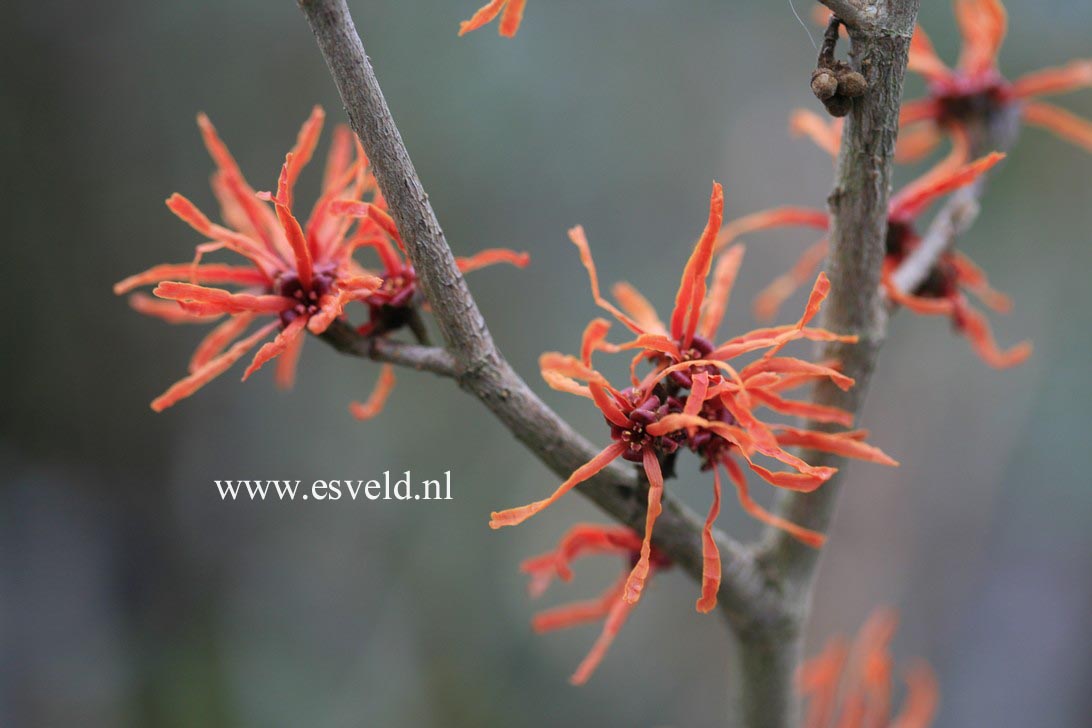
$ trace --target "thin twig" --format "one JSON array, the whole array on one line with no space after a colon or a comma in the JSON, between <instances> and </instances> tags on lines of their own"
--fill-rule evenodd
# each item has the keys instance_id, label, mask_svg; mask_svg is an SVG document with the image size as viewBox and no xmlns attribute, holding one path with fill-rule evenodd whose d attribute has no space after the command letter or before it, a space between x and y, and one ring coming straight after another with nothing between
<instances>
[{"instance_id":1,"label":"thin twig","mask_svg":"<svg viewBox=\"0 0 1092 728\"><path fill-rule=\"evenodd\" d=\"M483 402L514 435L560 477L566 477L598 451L538 398L501 355L459 270L392 117L344 0L299 0L337 86L352 125L361 140L418 275L421 288L439 325L458 385ZM750 550L717 531L723 573L720 600L724 613L737 625L777 615L778 601L770 594ZM608 513L633 528L642 530L645 519L644 486L631 467L615 464L577 488ZM654 543L690 574L700 579L702 568L701 519L675 499L665 496L663 512L657 522Z\"/></svg>"}]
</instances>

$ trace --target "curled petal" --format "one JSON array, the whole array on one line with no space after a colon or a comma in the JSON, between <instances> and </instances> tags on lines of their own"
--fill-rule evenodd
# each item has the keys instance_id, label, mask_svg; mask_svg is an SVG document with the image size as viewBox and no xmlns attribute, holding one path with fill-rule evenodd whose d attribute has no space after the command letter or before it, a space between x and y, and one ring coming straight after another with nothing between
<instances>
[{"instance_id":1,"label":"curled petal","mask_svg":"<svg viewBox=\"0 0 1092 728\"><path fill-rule=\"evenodd\" d=\"M279 321L273 321L256 331L248 337L237 342L225 352L209 361L202 367L176 383L161 395L152 401L151 408L158 413L188 397L229 368L261 340L268 335L279 325Z\"/></svg>"},{"instance_id":2,"label":"curled petal","mask_svg":"<svg viewBox=\"0 0 1092 728\"><path fill-rule=\"evenodd\" d=\"M844 426L852 426L854 419L853 413L839 408L818 404L808 401L786 400L771 392L760 389L750 389L751 395L759 403L778 413L792 415L818 422L840 424Z\"/></svg>"},{"instance_id":3,"label":"curled petal","mask_svg":"<svg viewBox=\"0 0 1092 728\"><path fill-rule=\"evenodd\" d=\"M504 527L517 525L554 503L574 487L592 477L620 456L625 450L627 446L621 443L612 443L588 462L580 467L548 498L520 507L491 513L490 528L497 529Z\"/></svg>"},{"instance_id":4,"label":"curled petal","mask_svg":"<svg viewBox=\"0 0 1092 728\"><path fill-rule=\"evenodd\" d=\"M651 567L651 542L654 525L662 510L661 502L664 486L662 474L656 452L647 446L643 451L643 467L649 483L645 530L639 557L625 583L623 600L631 605L636 604L644 589Z\"/></svg>"},{"instance_id":5,"label":"curled petal","mask_svg":"<svg viewBox=\"0 0 1092 728\"><path fill-rule=\"evenodd\" d=\"M703 561L701 594L696 603L696 611L706 613L710 611L716 606L721 577L721 564L719 552L713 533L713 526L720 512L721 487L719 475L715 466L713 472L714 479L712 503L702 530L702 541Z\"/></svg>"},{"instance_id":6,"label":"curled petal","mask_svg":"<svg viewBox=\"0 0 1092 728\"><path fill-rule=\"evenodd\" d=\"M381 368L378 380L373 390L365 402L351 402L349 406L350 413L357 419L362 421L374 418L382 411L389 396L395 385L396 381L393 366L385 363Z\"/></svg>"},{"instance_id":7,"label":"curled petal","mask_svg":"<svg viewBox=\"0 0 1092 728\"><path fill-rule=\"evenodd\" d=\"M739 503L745 512L754 518L773 527L784 531L806 545L816 548L821 547L825 541L825 536L821 533L798 525L769 512L751 498L744 474L738 465L732 459L725 459L724 465L736 489ZM714 466L714 478L719 488L719 477Z\"/></svg>"},{"instance_id":8,"label":"curled petal","mask_svg":"<svg viewBox=\"0 0 1092 728\"><path fill-rule=\"evenodd\" d=\"M972 261L965 255L952 249L946 256L947 260L956 271L960 285L973 292L986 306L999 313L1009 313L1012 308L1012 303L1010 298L992 288L984 272Z\"/></svg>"},{"instance_id":9,"label":"curled petal","mask_svg":"<svg viewBox=\"0 0 1092 728\"><path fill-rule=\"evenodd\" d=\"M592 356L595 351L617 352L619 348L604 340L611 327L610 322L601 318L597 318L590 321L582 336L581 359L584 365L589 368L592 366Z\"/></svg>"},{"instance_id":10,"label":"curled petal","mask_svg":"<svg viewBox=\"0 0 1092 728\"><path fill-rule=\"evenodd\" d=\"M481 8L468 20L460 24L459 37L478 29L493 21L504 10L499 26L499 34L505 37L514 37L518 30L525 8L526 0L492 0Z\"/></svg>"},{"instance_id":11,"label":"curled petal","mask_svg":"<svg viewBox=\"0 0 1092 728\"><path fill-rule=\"evenodd\" d=\"M299 316L290 323L271 341L264 344L256 354L252 362L243 375L242 380L244 381L261 368L264 364L282 354L290 345L294 341L302 335L307 322L306 317Z\"/></svg>"},{"instance_id":12,"label":"curled petal","mask_svg":"<svg viewBox=\"0 0 1092 728\"><path fill-rule=\"evenodd\" d=\"M995 340L988 322L984 316L961 300L956 304L955 317L957 325L981 359L991 367L1003 369L1019 365L1026 361L1032 353L1032 344L1028 341L1024 341L1005 351L1000 350Z\"/></svg>"},{"instance_id":13,"label":"curled petal","mask_svg":"<svg viewBox=\"0 0 1092 728\"><path fill-rule=\"evenodd\" d=\"M582 226L575 226L568 231L569 238L578 249L581 260L588 274L593 298L596 304L613 315L621 323L636 334L646 333L643 327L601 296L597 272L587 239Z\"/></svg>"},{"instance_id":14,"label":"curled petal","mask_svg":"<svg viewBox=\"0 0 1092 728\"><path fill-rule=\"evenodd\" d=\"M706 226L684 269L671 318L671 334L685 348L689 347L698 326L701 308L706 292L706 282L712 262L713 246L723 221L724 196L722 186L714 181L711 195L709 215Z\"/></svg>"},{"instance_id":15,"label":"curled petal","mask_svg":"<svg viewBox=\"0 0 1092 728\"><path fill-rule=\"evenodd\" d=\"M598 382L589 382L589 389L596 405L610 422L621 427L626 427L629 423L629 418L623 413L618 404L616 399L610 395L605 387Z\"/></svg>"},{"instance_id":16,"label":"curled petal","mask_svg":"<svg viewBox=\"0 0 1092 728\"><path fill-rule=\"evenodd\" d=\"M745 377L750 376L758 371L773 372L787 374L805 374L818 377L826 377L843 391L850 389L854 384L854 379L833 368L820 364L790 357L775 357L773 358L760 360L742 370L741 375Z\"/></svg>"},{"instance_id":17,"label":"curled petal","mask_svg":"<svg viewBox=\"0 0 1092 728\"><path fill-rule=\"evenodd\" d=\"M617 602L621 601L621 591L623 582L619 580L616 584L611 585L599 598L560 606L540 612L532 618L532 627L536 633L544 633L573 627L605 619Z\"/></svg>"},{"instance_id":18,"label":"curled petal","mask_svg":"<svg viewBox=\"0 0 1092 728\"><path fill-rule=\"evenodd\" d=\"M787 426L777 425L773 427L779 444L788 447L798 446L828 452L842 456L890 466L899 466L898 462L891 458L878 448L864 443L861 438L867 434L862 432L834 433L799 429Z\"/></svg>"},{"instance_id":19,"label":"curled petal","mask_svg":"<svg viewBox=\"0 0 1092 728\"><path fill-rule=\"evenodd\" d=\"M1064 140L1081 147L1092 153L1092 123L1065 110L1053 105L1040 102L1027 102L1023 110L1023 118L1025 122L1041 127L1053 133Z\"/></svg>"}]
</instances>

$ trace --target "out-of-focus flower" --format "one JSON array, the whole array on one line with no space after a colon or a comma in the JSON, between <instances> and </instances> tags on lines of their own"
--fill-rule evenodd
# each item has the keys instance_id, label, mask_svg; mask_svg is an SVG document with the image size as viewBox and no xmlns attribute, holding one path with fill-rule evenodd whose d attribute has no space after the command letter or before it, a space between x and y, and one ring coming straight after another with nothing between
<instances>
[{"instance_id":1,"label":"out-of-focus flower","mask_svg":"<svg viewBox=\"0 0 1092 728\"><path fill-rule=\"evenodd\" d=\"M860 630L852 646L840 637L831 640L820 654L805 661L798 673L798 689L806 701L804 728L928 728L932 723L940 700L936 679L930 667L924 662L918 661L905 674L907 690L902 709L892 716L892 699L893 661L888 649L897 625L897 614L891 609L880 609L873 613Z\"/></svg>"},{"instance_id":2,"label":"out-of-focus flower","mask_svg":"<svg viewBox=\"0 0 1092 728\"><path fill-rule=\"evenodd\" d=\"M498 31L500 35L507 37L514 37L518 31L525 10L526 0L492 0L482 7L468 20L464 21L460 24L459 35L461 36L478 29L493 21L497 16L501 15Z\"/></svg>"},{"instance_id":3,"label":"out-of-focus flower","mask_svg":"<svg viewBox=\"0 0 1092 728\"><path fill-rule=\"evenodd\" d=\"M743 249L730 250L719 262L711 289L706 290L716 235L722 221L723 191L714 184L707 225L685 267L669 326L661 323L652 306L630 285L615 286L619 307L600 296L597 271L581 228L569 231L589 275L594 300L635 334L635 340L619 345L605 341L611 323L595 318L585 330L579 358L549 351L539 359L545 381L556 389L592 399L610 425L612 443L581 467L548 498L520 507L492 513L491 527L515 526L557 501L563 495L619 458L641 464L649 483L646 527L640 556L624 588L623 598L632 604L638 600L649 571L653 528L660 511L664 482L661 459L670 458L682 446L698 454L704 468L714 471L714 498L703 532L704 576L698 611L712 610L721 578L719 555L712 531L720 503L720 468L724 468L736 486L741 504L749 514L788 532L809 545L821 546L823 535L769 514L750 498L738 458L776 487L811 492L832 476L835 468L812 466L784 449L797 444L890 465L896 462L863 441L864 432L824 433L767 425L754 412L764 407L779 413L805 416L817 421L852 425L852 415L844 410L782 398L784 392L825 377L845 390L854 384L831 363L815 363L779 354L788 343L799 339L853 341L857 339L808 326L829 291L829 281L820 274L802 317L795 324L756 330L715 345L710 338L721 321ZM596 351L617 352L633 349L638 352L631 364L631 386L618 390L591 365ZM772 471L754 460L758 455L790 466L788 471ZM762 351L763 355L744 366L729 364L735 358ZM642 360L652 365L651 371L639 378L636 368Z\"/></svg>"},{"instance_id":4,"label":"out-of-focus flower","mask_svg":"<svg viewBox=\"0 0 1092 728\"><path fill-rule=\"evenodd\" d=\"M962 130L953 130L951 153L926 173L892 196L889 207L887 246L882 283L890 300L918 314L948 316L956 329L966 338L983 361L996 368L1007 368L1024 362L1031 353L1031 343L1023 342L1007 351L999 350L986 318L971 306L963 291L974 293L989 309L1006 314L1011 308L1010 299L991 288L985 275L968 257L953 249L944 252L925 281L911 294L901 292L892 282L894 272L922 241L915 228L918 218L939 198L974 182L1003 158L1003 154L993 153L968 163L968 140ZM784 207L751 214L726 225L718 235L717 246L723 248L748 233L779 227L800 226L826 231L829 221L827 212L808 208ZM827 256L828 246L825 237L807 248L792 269L772 282L755 300L755 315L762 320L773 318L782 304L795 290L808 281ZM831 128L804 110L794 113L793 126L832 154L836 154L840 143Z\"/></svg>"},{"instance_id":5,"label":"out-of-focus flower","mask_svg":"<svg viewBox=\"0 0 1092 728\"><path fill-rule=\"evenodd\" d=\"M939 137L938 130L965 129L988 123L990 118L1006 107L1018 105L1023 122L1042 127L1087 150L1092 152L1092 123L1056 106L1036 100L1043 96L1065 93L1092 85L1092 59L1076 59L1063 66L1032 72L1009 82L998 70L998 57L1007 29L1007 14L1000 0L954 0L954 10L963 41L961 54L955 67L949 67L937 55L931 42L920 27L916 28L911 45L908 69L924 77L928 83L928 97L903 104L900 120L903 125L931 122L924 135L932 134L933 145ZM917 144L917 152L925 155L931 147L922 136Z\"/></svg>"},{"instance_id":6,"label":"out-of-focus flower","mask_svg":"<svg viewBox=\"0 0 1092 728\"><path fill-rule=\"evenodd\" d=\"M560 541L555 550L527 560L521 565L521 570L530 575L529 590L532 598L538 598L546 590L555 577L568 582L572 577L571 565L574 560L592 554L621 554L630 568L639 558L642 542L638 534L625 526L603 526L591 524L579 524L572 527ZM627 619L634 605L622 597L629 571L623 571L622 575L596 599L573 603L542 611L533 617L532 626L539 633L568 628L592 622L603 621L603 631L570 679L573 685L583 685L598 666ZM650 556L650 574L669 567L670 560L653 547Z\"/></svg>"}]
</instances>

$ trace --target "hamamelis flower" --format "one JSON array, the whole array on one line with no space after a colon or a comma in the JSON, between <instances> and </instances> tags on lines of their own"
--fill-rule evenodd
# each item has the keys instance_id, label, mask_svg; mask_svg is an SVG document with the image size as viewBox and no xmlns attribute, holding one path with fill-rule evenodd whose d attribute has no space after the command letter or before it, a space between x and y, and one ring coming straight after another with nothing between
<instances>
[{"instance_id":1,"label":"hamamelis flower","mask_svg":"<svg viewBox=\"0 0 1092 728\"><path fill-rule=\"evenodd\" d=\"M376 253L381 267L373 273L381 278L381 285L363 300L369 311L369 320L357 329L359 334L368 336L383 335L407 325L414 311L423 301L417 283L417 275L407 255L397 226L387 211L384 200L378 195L372 202L365 202L349 199L335 200L330 206L335 213L362 220L361 230L352 241L353 248L372 248ZM522 268L529 264L530 258L528 253L499 248L487 249L468 257L456 257L456 263L461 273L472 272L484 267L504 263Z\"/></svg>"},{"instance_id":2,"label":"hamamelis flower","mask_svg":"<svg viewBox=\"0 0 1092 728\"><path fill-rule=\"evenodd\" d=\"M897 625L897 615L890 609L876 610L861 628L853 644L849 645L841 638L832 639L820 654L805 661L797 675L798 690L807 700L803 728L927 728L932 724L939 700L939 692L935 676L929 666L923 662L915 663L905 674L907 690L901 711L892 717L892 699L893 663L888 647Z\"/></svg>"},{"instance_id":3,"label":"hamamelis flower","mask_svg":"<svg viewBox=\"0 0 1092 728\"><path fill-rule=\"evenodd\" d=\"M154 285L155 302L140 295L131 299L135 309L173 321L224 319L199 345L189 364L190 373L153 401L151 407L159 412L196 392L276 331L276 335L260 347L243 376L244 380L270 360L280 358L276 379L281 386L291 386L305 329L318 335L340 316L346 303L368 297L382 282L351 261L351 248L345 244L348 223L330 212L330 202L341 197L359 197L372 184L362 153L347 129L337 131L330 151L320 197L305 225L293 213L293 186L317 145L324 118L323 110L316 106L284 161L275 195L255 193L207 117L199 114L198 126L217 169L211 180L226 225L215 224L195 205L177 192L166 201L169 209L210 241L198 245L192 262L157 266L117 283L115 293L123 294L142 286ZM221 250L233 252L246 260L245 266L201 262L205 255ZM272 318L251 334L244 335L253 323ZM235 284L237 291L204 284Z\"/></svg>"},{"instance_id":4,"label":"hamamelis flower","mask_svg":"<svg viewBox=\"0 0 1092 728\"><path fill-rule=\"evenodd\" d=\"M641 464L649 483L647 515L642 549L622 594L630 604L638 601L650 568L651 540L664 488L662 462L681 448L692 450L714 474L714 498L703 532L704 563L702 593L696 607L702 612L715 607L720 577L719 553L711 530L720 508L720 468L728 471L745 511L813 546L822 544L823 535L772 516L750 498L739 460L775 487L811 492L832 476L835 468L811 466L784 448L801 445L886 464L896 464L877 449L863 443L860 432L831 434L766 425L754 412L761 408L849 426L853 416L844 410L783 398L784 392L825 377L844 389L854 382L832 366L779 355L786 344L801 339L853 342L857 339L808 326L829 291L829 281L821 274L800 320L791 325L756 330L716 345L711 340L722 317L740 261L741 247L722 256L711 288L707 288L715 239L722 220L723 191L714 184L707 225L685 267L669 326L661 323L652 306L630 285L615 286L618 307L600 296L597 271L582 229L569 231L589 275L594 300L635 334L635 340L620 345L606 342L610 322L596 318L585 328L580 358L549 352L539 359L545 381L556 389L592 399L609 424L612 443L571 475L550 497L525 506L493 513L491 527L515 526L542 510L619 458ZM632 386L616 389L591 364L596 351L618 352L637 349L631 366ZM760 456L788 466L789 470L771 470L755 460ZM728 363L740 357L762 351L763 355L746 365ZM636 369L641 360L653 365L647 374L638 378Z\"/></svg>"},{"instance_id":5,"label":"hamamelis flower","mask_svg":"<svg viewBox=\"0 0 1092 728\"><path fill-rule=\"evenodd\" d=\"M893 282L893 274L920 243L921 238L916 229L916 221L935 201L959 188L972 184L1005 156L996 152L968 163L968 141L963 131L955 130L952 135L952 152L926 173L891 197L882 284L890 300L918 314L948 316L956 330L966 337L980 358L992 367L1005 368L1022 363L1031 353L1031 345L1024 341L1006 352L998 348L986 318L971 306L964 291L972 292L990 309L1004 314L1012 308L1008 298L991 288L985 274L968 257L953 249L944 251L925 281L911 294L903 293ZM772 228L798 226L826 231L830 220L826 212L810 208L784 207L750 214L723 227L717 239L717 246L726 246L746 234ZM827 239L823 238L806 249L792 269L772 282L755 300L755 314L760 319L772 319L786 299L810 278L825 259L828 251ZM837 140L821 128L817 120L805 125L798 119L796 127L834 155L838 150Z\"/></svg>"},{"instance_id":6,"label":"hamamelis flower","mask_svg":"<svg viewBox=\"0 0 1092 728\"><path fill-rule=\"evenodd\" d=\"M480 28L491 22L500 14L499 34L506 37L514 37L518 30L525 10L526 0L492 0L482 7L469 20L461 22L459 32L460 36Z\"/></svg>"},{"instance_id":7,"label":"hamamelis flower","mask_svg":"<svg viewBox=\"0 0 1092 728\"><path fill-rule=\"evenodd\" d=\"M578 524L569 530L554 550L525 561L519 568L530 576L529 591L533 599L542 595L555 578L568 582L572 577L571 565L574 560L591 554L613 554L623 556L629 569L639 559L642 542L640 536L625 526L602 526L590 524ZM542 611L533 617L532 624L535 631L541 633L602 621L603 631L569 680L575 685L583 685L597 668L630 614L634 605L623 598L628 572L623 570L622 575L596 599L573 603ZM670 567L670 560L653 547L650 557L650 573Z\"/></svg>"},{"instance_id":8,"label":"hamamelis flower","mask_svg":"<svg viewBox=\"0 0 1092 728\"><path fill-rule=\"evenodd\" d=\"M903 104L900 120L903 125L929 121L935 143L937 131L984 123L1006 107L1017 105L1023 122L1042 127L1087 150L1092 151L1092 123L1056 106L1036 100L1043 96L1065 93L1092 85L1092 59L1073 60L1065 66L1029 73L1013 81L1003 78L996 63L1007 29L1007 14L1000 0L954 0L954 10L963 41L961 53L956 67L949 67L938 57L930 41L920 27L915 30L911 46L908 68L924 77L928 84L928 97ZM918 146L922 153L928 151L928 144L922 143Z\"/></svg>"}]
</instances>

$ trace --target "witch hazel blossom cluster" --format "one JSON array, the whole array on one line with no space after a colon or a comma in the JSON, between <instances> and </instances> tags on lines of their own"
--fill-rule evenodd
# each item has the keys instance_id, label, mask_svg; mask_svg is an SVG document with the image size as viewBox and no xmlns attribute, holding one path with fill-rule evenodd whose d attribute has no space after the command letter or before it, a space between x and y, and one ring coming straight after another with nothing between
<instances>
[{"instance_id":1,"label":"witch hazel blossom cluster","mask_svg":"<svg viewBox=\"0 0 1092 728\"><path fill-rule=\"evenodd\" d=\"M321 335L336 321L346 321L358 307L367 319L356 328L361 337L382 337L408 325L422 303L414 271L358 139L345 125L336 128L323 172L321 193L305 221L295 213L294 185L316 150L326 114L317 105L298 133L295 145L286 155L274 192L254 191L207 116L198 115L199 130L216 168L210 183L224 223L215 223L189 199L175 192L166 202L168 209L204 237L190 262L158 265L120 281L113 289L117 295L127 295L134 310L173 323L217 324L199 344L188 364L189 373L152 401L151 408L160 412L197 392L258 346L258 350L243 375L244 381L266 364L276 361L276 383L283 388L292 387L305 334ZM360 420L379 414L396 380L391 365L382 366L375 389L364 402L351 402L349 411ZM501 262L525 268L529 256L504 249L489 249L456 261L463 273ZM370 268L355 259L358 250L373 250L380 266ZM223 252L245 260L245 265L206 261L209 256ZM137 290L152 286L152 297Z\"/></svg>"},{"instance_id":2,"label":"witch hazel blossom cluster","mask_svg":"<svg viewBox=\"0 0 1092 728\"><path fill-rule=\"evenodd\" d=\"M550 351L540 358L543 377L552 388L592 400L605 419L610 443L547 497L520 507L494 512L489 525L496 529L518 525L544 510L611 463L620 459L639 464L648 481L646 525L639 539L626 541L633 564L619 588L609 593L631 607L640 600L652 571L664 561L657 557L652 541L665 486L664 463L688 452L697 458L703 470L712 472L713 499L703 530L703 574L696 610L709 613L716 605L721 576L720 554L712 531L721 506L721 472L727 475L745 512L813 547L822 546L824 535L769 513L750 497L745 468L776 488L806 492L817 489L837 471L834 467L810 465L790 450L796 446L886 465L898 464L879 449L867 443L865 430L811 430L767 422L762 411L803 416L813 421L851 428L854 417L847 411L790 398L788 392L824 379L847 390L855 381L838 370L837 362L816 362L784 354L784 347L801 340L856 343L856 337L811 326L831 286L825 274L819 273L800 319L791 324L754 330L717 341L716 337L742 260L743 246L734 246L716 256L716 242L723 223L724 195L722 187L714 182L706 225L684 268L668 323L661 320L652 304L629 283L613 286L614 303L601 294L598 272L582 227L569 232L588 274L593 301L630 332L632 340L609 342L612 322L598 317L586 326L578 357ZM594 367L594 355L621 355L629 358L630 381L617 387ZM584 682L610 641L603 637L572 679ZM612 640L629 610L619 606L604 628ZM562 559L556 568L568 569ZM587 538L591 526L580 531Z\"/></svg>"}]
</instances>

